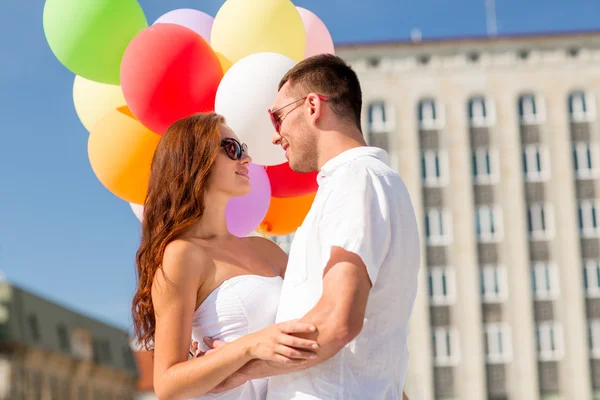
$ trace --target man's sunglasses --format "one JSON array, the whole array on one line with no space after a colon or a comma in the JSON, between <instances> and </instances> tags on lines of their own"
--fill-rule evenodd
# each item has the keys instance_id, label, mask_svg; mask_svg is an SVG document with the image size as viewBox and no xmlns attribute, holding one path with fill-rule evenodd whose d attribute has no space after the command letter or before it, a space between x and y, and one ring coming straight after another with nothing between
<instances>
[{"instance_id":1,"label":"man's sunglasses","mask_svg":"<svg viewBox=\"0 0 600 400\"><path fill-rule=\"evenodd\" d=\"M237 160L241 159L244 153L248 154L248 148L245 143L241 143L237 140L233 138L225 138L221 141L220 145L224 148L225 152L229 158L233 160Z\"/></svg>"},{"instance_id":2,"label":"man's sunglasses","mask_svg":"<svg viewBox=\"0 0 600 400\"><path fill-rule=\"evenodd\" d=\"M289 106L304 100L309 96L306 96L299 99L278 108L274 110L269 109L268 111L272 123L276 132L280 133L281 124L284 118L297 107L294 108L287 113L281 118L277 113L281 110ZM321 95L317 95L321 101L328 101L329 98Z\"/></svg>"}]
</instances>

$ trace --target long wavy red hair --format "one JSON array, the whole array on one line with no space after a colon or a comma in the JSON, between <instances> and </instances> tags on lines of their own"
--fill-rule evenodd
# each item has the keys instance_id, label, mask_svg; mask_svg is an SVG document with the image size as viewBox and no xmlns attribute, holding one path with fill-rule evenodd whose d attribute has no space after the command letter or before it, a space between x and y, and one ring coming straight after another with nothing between
<instances>
[{"instance_id":1,"label":"long wavy red hair","mask_svg":"<svg viewBox=\"0 0 600 400\"><path fill-rule=\"evenodd\" d=\"M179 237L198 220L202 218L205 208L204 196L208 177L220 147L220 124L226 123L224 118L216 113L205 113L184 118L174 123L163 135L156 149L152 162L147 195L145 200L142 227L141 243L136 255L137 273L137 289L132 301L133 336L142 347L152 351L155 331L155 317L151 294L151 289L156 272L160 269L165 249L168 244Z\"/></svg>"}]
</instances>

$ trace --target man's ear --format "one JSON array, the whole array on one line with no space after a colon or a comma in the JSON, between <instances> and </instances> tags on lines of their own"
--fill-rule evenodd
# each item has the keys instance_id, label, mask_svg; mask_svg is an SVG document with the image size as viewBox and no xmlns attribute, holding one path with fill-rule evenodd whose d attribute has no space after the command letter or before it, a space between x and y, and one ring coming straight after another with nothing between
<instances>
[{"instance_id":1,"label":"man's ear","mask_svg":"<svg viewBox=\"0 0 600 400\"><path fill-rule=\"evenodd\" d=\"M319 117L320 119L323 109L323 103L317 94L311 93L307 96L308 112L308 116L313 124L314 126Z\"/></svg>"}]
</instances>

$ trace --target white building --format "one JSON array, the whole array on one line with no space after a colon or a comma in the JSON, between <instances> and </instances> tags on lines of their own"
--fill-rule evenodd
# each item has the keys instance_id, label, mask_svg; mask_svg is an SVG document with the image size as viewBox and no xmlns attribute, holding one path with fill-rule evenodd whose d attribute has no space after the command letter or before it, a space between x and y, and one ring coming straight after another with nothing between
<instances>
[{"instance_id":1,"label":"white building","mask_svg":"<svg viewBox=\"0 0 600 400\"><path fill-rule=\"evenodd\" d=\"M408 184L421 224L423 261L420 288L412 320L410 342L411 358L406 390L411 400L454 399L532 400L541 399L583 400L600 398L600 222L599 195L600 158L596 99L600 93L600 33L574 34L350 45L338 46L336 52L352 64L362 81L364 104L364 131L370 143L390 151L394 165Z\"/></svg>"}]
</instances>

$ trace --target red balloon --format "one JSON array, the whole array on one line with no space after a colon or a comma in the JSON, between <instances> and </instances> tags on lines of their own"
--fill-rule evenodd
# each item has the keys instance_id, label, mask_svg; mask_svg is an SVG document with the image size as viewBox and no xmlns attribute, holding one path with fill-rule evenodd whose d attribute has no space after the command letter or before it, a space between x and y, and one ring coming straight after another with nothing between
<instances>
[{"instance_id":1,"label":"red balloon","mask_svg":"<svg viewBox=\"0 0 600 400\"><path fill-rule=\"evenodd\" d=\"M318 172L308 173L300 173L293 171L290 167L288 162L279 165L266 167L266 170L271 183L271 187L272 197L285 198L302 196L316 192L318 188L317 179Z\"/></svg>"},{"instance_id":2,"label":"red balloon","mask_svg":"<svg viewBox=\"0 0 600 400\"><path fill-rule=\"evenodd\" d=\"M200 112L213 111L216 94L223 72L218 58L208 43L197 33L183 26L172 24L157 24L144 29L130 42L124 54L121 65L121 87L129 108L138 120L155 133L162 135L170 125L179 119Z\"/></svg>"}]
</instances>

